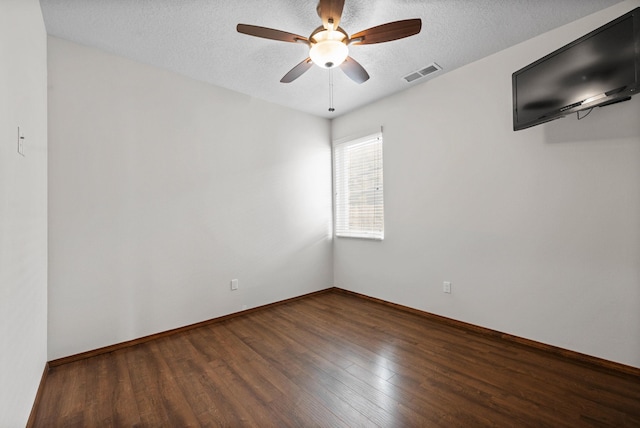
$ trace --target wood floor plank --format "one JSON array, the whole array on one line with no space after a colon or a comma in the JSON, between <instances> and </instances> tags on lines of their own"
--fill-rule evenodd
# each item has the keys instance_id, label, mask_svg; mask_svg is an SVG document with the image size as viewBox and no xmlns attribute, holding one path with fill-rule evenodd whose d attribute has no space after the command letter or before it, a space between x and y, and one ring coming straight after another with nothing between
<instances>
[{"instance_id":1,"label":"wood floor plank","mask_svg":"<svg viewBox=\"0 0 640 428\"><path fill-rule=\"evenodd\" d=\"M186 357L168 359L167 363L175 378L180 389L202 426L229 426L238 421L235 417L236 413L221 391L221 386L212 382L209 376L209 371L223 365L222 361L215 364L193 346L192 338L197 332L193 331L178 337L166 343L175 356L180 350ZM212 421L218 422L214 425Z\"/></svg>"},{"instance_id":2,"label":"wood floor plank","mask_svg":"<svg viewBox=\"0 0 640 428\"><path fill-rule=\"evenodd\" d=\"M215 414L227 420L222 426L258 426L261 421L261 416L256 414L254 407L259 406L264 413L264 404L259 401L232 368L234 362L225 359L225 347L230 345L219 340L215 331L208 331L200 330L192 335L189 340L193 346L203 352L204 361L211 360L206 366L201 381L216 391L215 404L220 406L220 411ZM193 360L193 364L199 364L197 355ZM221 328L221 333L226 334L226 328ZM254 372L248 370L248 376L252 376ZM205 407L207 402L202 403ZM265 425L270 422L264 421Z\"/></svg>"},{"instance_id":3,"label":"wood floor plank","mask_svg":"<svg viewBox=\"0 0 640 428\"><path fill-rule=\"evenodd\" d=\"M640 378L569 361L557 355L460 328L367 299L339 292L326 292L248 313L169 336L52 368L47 377L35 418L35 427L298 427L303 426L350 427L640 427Z\"/></svg>"},{"instance_id":4,"label":"wood floor plank","mask_svg":"<svg viewBox=\"0 0 640 428\"><path fill-rule=\"evenodd\" d=\"M352 426L362 426L366 421L366 417L350 406L348 402L340 399L334 392L330 390L321 382L324 374L317 366L305 362L306 353L311 349L299 345L282 332L277 336L277 329L265 323L260 331L254 331L254 335L258 340L254 341L253 348L267 359L275 370L286 373L287 377L297 385L299 389L312 396L325 408L326 416L335 415L336 419L342 421L341 425ZM268 342L276 336L285 344L283 352L273 352ZM311 343L312 347L316 344Z\"/></svg>"},{"instance_id":5,"label":"wood floor plank","mask_svg":"<svg viewBox=\"0 0 640 428\"><path fill-rule=\"evenodd\" d=\"M333 413L310 391L304 388L304 384L295 381L300 373L297 365L288 365L287 360L290 356L291 350L286 347L285 342L278 338L278 342L272 341L276 336L269 336L262 327L255 329L256 325L261 326L252 318L239 322L235 322L231 328L240 335L248 346L261 356L262 363L268 368L271 380L285 396L291 408L291 415L295 426L349 426ZM285 400L275 400L276 405L280 408L286 407Z\"/></svg>"},{"instance_id":6,"label":"wood floor plank","mask_svg":"<svg viewBox=\"0 0 640 428\"><path fill-rule=\"evenodd\" d=\"M318 372L316 378L335 394L352 403L358 403L357 410L364 415L377 415L372 422L377 425L388 426L398 423L403 426L407 426L409 418L402 410L402 406L396 399L390 384L386 383L386 390L374 388L349 373L348 368L354 365L353 356L350 352L342 353L338 349L348 350L348 347L335 346L335 344L326 343L322 335L317 335L309 328L311 324L303 323L307 328L287 329L286 335L295 343L299 344L304 350L306 343L314 342L313 352L306 352L297 356L303 362L305 367L314 367ZM272 328L281 330L286 327L287 319L282 313L276 318L270 319L269 324Z\"/></svg>"},{"instance_id":7,"label":"wood floor plank","mask_svg":"<svg viewBox=\"0 0 640 428\"><path fill-rule=\"evenodd\" d=\"M382 355L387 368L390 366L390 358L392 357L399 361L404 361L407 365L409 372L416 372L416 368L420 365L421 361L414 358L415 350L409 350L408 355L404 356L400 354L399 345L400 344L396 343L393 350L386 343L380 342L376 342L376 353L374 353L379 360ZM346 348L353 349L361 338L361 334L352 337L348 337L348 341L342 345ZM473 407L474 403L457 396L457 402L448 402L450 406L454 404L458 404L468 409ZM310 325L313 330L323 329L320 323L315 322ZM323 335L330 334L330 330L323 330L318 335ZM400 365L393 363L394 370L400 369ZM481 408L473 410L477 414L485 409ZM358 326L355 331L362 332L362 326ZM405 377L403 382L408 382ZM452 381L458 381L458 379L452 379ZM498 416L494 414L494 419ZM502 422L506 422L505 418ZM424 403L419 404L424 406Z\"/></svg>"}]
</instances>

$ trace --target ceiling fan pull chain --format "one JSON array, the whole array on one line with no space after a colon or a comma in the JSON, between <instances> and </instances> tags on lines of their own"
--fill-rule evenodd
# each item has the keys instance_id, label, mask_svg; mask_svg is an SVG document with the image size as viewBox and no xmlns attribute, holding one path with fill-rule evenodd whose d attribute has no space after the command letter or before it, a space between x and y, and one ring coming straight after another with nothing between
<instances>
[{"instance_id":1,"label":"ceiling fan pull chain","mask_svg":"<svg viewBox=\"0 0 640 428\"><path fill-rule=\"evenodd\" d=\"M328 111L330 112L334 112L335 111L333 97L333 69L329 69L329 107Z\"/></svg>"}]
</instances>

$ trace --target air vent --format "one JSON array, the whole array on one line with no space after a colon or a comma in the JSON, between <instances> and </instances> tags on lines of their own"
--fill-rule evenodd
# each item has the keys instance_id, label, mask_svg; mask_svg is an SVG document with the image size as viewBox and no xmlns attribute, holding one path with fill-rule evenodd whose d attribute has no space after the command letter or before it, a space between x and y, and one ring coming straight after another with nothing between
<instances>
[{"instance_id":1,"label":"air vent","mask_svg":"<svg viewBox=\"0 0 640 428\"><path fill-rule=\"evenodd\" d=\"M405 80L407 80L407 82L411 82L419 78L424 77L418 72L414 72L409 75L404 77Z\"/></svg>"},{"instance_id":2,"label":"air vent","mask_svg":"<svg viewBox=\"0 0 640 428\"><path fill-rule=\"evenodd\" d=\"M432 74L442 69L440 66L435 63L433 63L419 70L413 72L403 77L407 82L412 82L418 79Z\"/></svg>"}]
</instances>

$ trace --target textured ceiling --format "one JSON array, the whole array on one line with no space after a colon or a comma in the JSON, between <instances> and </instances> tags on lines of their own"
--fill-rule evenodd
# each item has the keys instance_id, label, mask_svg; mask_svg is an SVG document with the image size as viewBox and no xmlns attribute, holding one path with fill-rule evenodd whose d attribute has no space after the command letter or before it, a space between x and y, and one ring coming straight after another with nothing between
<instances>
[{"instance_id":1,"label":"textured ceiling","mask_svg":"<svg viewBox=\"0 0 640 428\"><path fill-rule=\"evenodd\" d=\"M372 78L359 86L337 69L333 71L335 112L329 113L329 71L315 66L294 82L287 84L279 83L280 78L308 55L306 46L257 38L237 33L235 27L239 23L268 27L306 36L322 23L316 13L317 0L238 0L234 1L212 0L40 0L48 34L97 48L271 102L327 118L334 117L391 94L398 92L572 21L620 2L614 0L346 0L340 26L350 34L391 21L414 18L422 18L422 32L416 36L383 44L350 46L350 55L366 68ZM436 62L443 70L433 75L407 84L403 76Z\"/></svg>"}]
</instances>

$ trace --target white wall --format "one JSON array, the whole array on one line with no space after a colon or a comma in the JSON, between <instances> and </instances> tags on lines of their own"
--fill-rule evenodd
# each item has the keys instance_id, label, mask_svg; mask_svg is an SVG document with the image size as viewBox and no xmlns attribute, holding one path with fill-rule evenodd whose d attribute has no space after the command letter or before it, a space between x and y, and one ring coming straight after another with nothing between
<instances>
[{"instance_id":1,"label":"white wall","mask_svg":"<svg viewBox=\"0 0 640 428\"><path fill-rule=\"evenodd\" d=\"M319 290L332 286L330 122L297 112L56 38L49 38L49 139L50 143L49 172L50 287L49 312L49 359L53 359L144 336L223 315ZM230 291L230 279L239 278L239 291Z\"/></svg>"},{"instance_id":2,"label":"white wall","mask_svg":"<svg viewBox=\"0 0 640 428\"><path fill-rule=\"evenodd\" d=\"M38 0L2 0L0 4L0 427L25 426L47 359L47 125L46 34ZM17 153L17 129L19 125L24 131L24 158Z\"/></svg>"},{"instance_id":3,"label":"white wall","mask_svg":"<svg viewBox=\"0 0 640 428\"><path fill-rule=\"evenodd\" d=\"M512 131L511 94L511 73L637 6L640 1L628 1L427 82L412 89L332 121L333 139L364 133L384 125L385 211L385 240L381 242L337 238L334 247L334 273L336 286L467 322L633 366L640 367L640 169L640 96L621 104L596 110L579 123L574 116L522 131ZM452 281L451 295L442 293L442 281Z\"/></svg>"}]
</instances>

